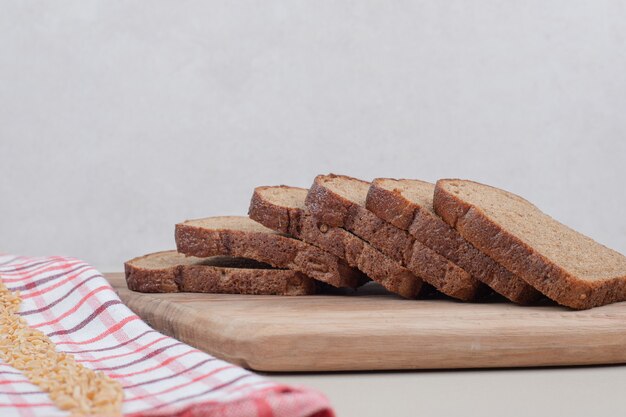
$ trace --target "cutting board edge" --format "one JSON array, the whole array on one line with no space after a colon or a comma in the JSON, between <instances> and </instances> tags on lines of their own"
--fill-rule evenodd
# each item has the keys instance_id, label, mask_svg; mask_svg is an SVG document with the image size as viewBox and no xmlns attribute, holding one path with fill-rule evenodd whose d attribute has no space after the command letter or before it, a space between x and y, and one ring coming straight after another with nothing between
<instances>
[{"instance_id":1,"label":"cutting board edge","mask_svg":"<svg viewBox=\"0 0 626 417\"><path fill-rule=\"evenodd\" d=\"M597 329L598 340L602 340L601 347L594 348L595 339L593 329L589 333L582 334L567 326L557 329L561 341L568 340L555 349L543 347L534 349L540 354L529 355L528 351L536 344L541 345L541 333L530 334L524 346L518 346L518 351L498 344L496 339L491 340L487 335L456 334L456 345L448 346L445 354L440 354L434 342L447 340L439 333L432 340L414 335L397 347L385 342L386 334L370 337L362 333L361 339L371 350L361 349L359 341L337 332L324 334L325 339L318 342L306 331L300 334L275 332L255 328L243 318L234 318L221 315L221 308L212 308L210 316L199 318L190 323L180 322L181 317L197 316L198 309L163 298L163 294L135 293L118 284L118 293L126 304L157 330L234 364L262 372L303 372L437 369L516 368L547 366L576 366L626 363L626 331L622 328L611 327L615 331L607 332L607 326ZM204 332L202 336L195 331L199 323ZM396 334L393 340L402 341L401 336ZM517 337L523 337L525 332L518 332ZM406 342L418 342L413 346ZM368 330L360 328L361 333ZM349 347L344 349L342 343Z\"/></svg>"},{"instance_id":2,"label":"cutting board edge","mask_svg":"<svg viewBox=\"0 0 626 417\"><path fill-rule=\"evenodd\" d=\"M230 346L241 343L237 338L228 337L225 327L215 316L213 320L201 317L197 318L204 326L204 331L209 329L211 337L197 337L198 321L187 323L177 320L168 320L163 317L192 316L196 315L195 311L183 305L168 302L155 297L150 297L150 293L136 293L129 290L124 291L118 291L118 295L129 308L138 315L151 327L157 331L171 337L175 338L196 348L207 352L214 356L242 366L246 365L245 357L234 356L226 352L231 350L227 348L220 348L220 346ZM149 299L154 308L140 311L138 303ZM160 307L164 307L172 311L180 313L179 315L164 314L163 316L159 316ZM248 350L245 345L237 347L237 351ZM212 343L197 343L203 340L212 340Z\"/></svg>"}]
</instances>

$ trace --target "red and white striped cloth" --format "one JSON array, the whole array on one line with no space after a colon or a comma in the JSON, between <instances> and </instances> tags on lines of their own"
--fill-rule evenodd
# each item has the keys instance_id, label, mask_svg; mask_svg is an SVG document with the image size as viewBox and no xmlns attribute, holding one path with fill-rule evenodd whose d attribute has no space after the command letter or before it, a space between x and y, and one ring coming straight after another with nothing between
<instances>
[{"instance_id":1,"label":"red and white striped cloth","mask_svg":"<svg viewBox=\"0 0 626 417\"><path fill-rule=\"evenodd\" d=\"M35 258L0 255L0 278L11 291L19 290L23 301L19 312L31 327L41 330L53 340L59 350L71 353L85 366L102 371L122 384L124 392L123 414L130 416L178 416L182 417L215 416L295 417L300 416L332 417L333 413L326 398L322 394L306 388L285 386L218 359L153 330L123 304L103 276L89 265L77 259L61 257ZM46 394L28 381L19 371L0 361L0 416L7 417L69 416L53 405Z\"/></svg>"}]
</instances>

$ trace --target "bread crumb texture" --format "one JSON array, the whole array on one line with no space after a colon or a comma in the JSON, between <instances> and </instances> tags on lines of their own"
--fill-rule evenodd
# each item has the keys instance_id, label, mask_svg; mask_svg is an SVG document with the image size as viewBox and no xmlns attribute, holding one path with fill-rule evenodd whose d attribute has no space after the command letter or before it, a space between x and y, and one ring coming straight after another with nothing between
<instances>
[{"instance_id":1,"label":"bread crumb texture","mask_svg":"<svg viewBox=\"0 0 626 417\"><path fill-rule=\"evenodd\" d=\"M543 212L524 198L504 190L470 181L448 180L442 184L446 189L460 197L469 204L484 212L493 222L555 264L580 279L588 281L599 281L624 277L626 273L626 257L559 222Z\"/></svg>"},{"instance_id":2,"label":"bread crumb texture","mask_svg":"<svg viewBox=\"0 0 626 417\"><path fill-rule=\"evenodd\" d=\"M18 313L21 301L19 292L11 292L0 279L0 359L25 375L29 381L48 394L53 403L60 409L76 415L121 415L123 392L121 385L101 372L92 370L77 363L71 354L58 352L53 341L40 331L29 327L27 323Z\"/></svg>"}]
</instances>

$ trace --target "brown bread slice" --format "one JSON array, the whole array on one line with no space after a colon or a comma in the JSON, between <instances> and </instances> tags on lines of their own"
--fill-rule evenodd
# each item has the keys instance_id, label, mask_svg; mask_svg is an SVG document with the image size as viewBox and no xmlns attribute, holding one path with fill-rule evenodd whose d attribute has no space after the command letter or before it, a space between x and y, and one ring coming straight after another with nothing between
<instances>
[{"instance_id":1,"label":"brown bread slice","mask_svg":"<svg viewBox=\"0 0 626 417\"><path fill-rule=\"evenodd\" d=\"M249 217L276 231L289 234L308 243L312 244L341 258L346 260L349 265L359 269L372 279L378 282L390 291L407 298L416 298L423 282L408 270L379 251L363 240L342 228L322 226L320 228L305 208L305 201L308 189L285 186L275 186L273 187L259 187L255 188L251 201L249 212Z\"/></svg>"},{"instance_id":2,"label":"brown bread slice","mask_svg":"<svg viewBox=\"0 0 626 417\"><path fill-rule=\"evenodd\" d=\"M176 226L176 243L178 251L187 255L199 257L230 256L252 259L269 264L274 267L295 270L319 281L324 282L336 287L356 287L362 275L358 270L351 268L341 259L312 245L276 232L246 217L240 216L224 216L184 221Z\"/></svg>"},{"instance_id":3,"label":"brown bread slice","mask_svg":"<svg viewBox=\"0 0 626 417\"><path fill-rule=\"evenodd\" d=\"M416 275L443 293L461 300L474 300L480 283L464 270L416 240L406 232L384 221L365 208L365 203L370 183L350 177L331 174L317 176L307 196L306 203L309 210L318 223L338 227L342 227L360 237L385 254L403 265Z\"/></svg>"},{"instance_id":4,"label":"brown bread slice","mask_svg":"<svg viewBox=\"0 0 626 417\"><path fill-rule=\"evenodd\" d=\"M173 292L190 292L269 295L302 295L315 294L316 285L314 280L299 272L290 270L275 269L266 264L249 259L219 256L207 258L188 257L175 251L163 251L135 258L125 263L125 275L128 288L134 291L158 293Z\"/></svg>"},{"instance_id":5,"label":"brown bread slice","mask_svg":"<svg viewBox=\"0 0 626 417\"><path fill-rule=\"evenodd\" d=\"M465 239L434 212L433 203L435 184L419 180L379 178L371 182L366 201L366 208L382 219L401 229L406 230L417 240L453 262L496 291L514 302L521 304L528 304L539 298L540 293L525 281L508 270L480 251Z\"/></svg>"},{"instance_id":6,"label":"brown bread slice","mask_svg":"<svg viewBox=\"0 0 626 417\"><path fill-rule=\"evenodd\" d=\"M446 179L437 181L434 197L434 210L449 224L455 227L465 239L546 295L560 304L577 309L585 309L614 302L626 300L626 257L565 226L541 211L528 201L514 194L497 188L466 180Z\"/></svg>"}]
</instances>

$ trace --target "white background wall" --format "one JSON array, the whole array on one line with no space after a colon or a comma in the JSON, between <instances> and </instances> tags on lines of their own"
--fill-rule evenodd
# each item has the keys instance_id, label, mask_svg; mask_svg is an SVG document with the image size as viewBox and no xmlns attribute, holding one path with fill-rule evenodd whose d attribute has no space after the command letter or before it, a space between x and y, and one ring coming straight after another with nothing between
<instances>
[{"instance_id":1,"label":"white background wall","mask_svg":"<svg viewBox=\"0 0 626 417\"><path fill-rule=\"evenodd\" d=\"M530 199L552 215L621 252L626 252L626 194L623 187L626 171L626 3L622 1L365 1L82 1L3 1L0 18L0 251L33 255L64 254L86 259L105 271L121 270L124 259L173 246L173 225L182 219L221 214L245 214L253 186L282 183L308 186L316 173L338 172L369 179L378 176L423 178L466 177L508 188Z\"/></svg>"}]
</instances>

